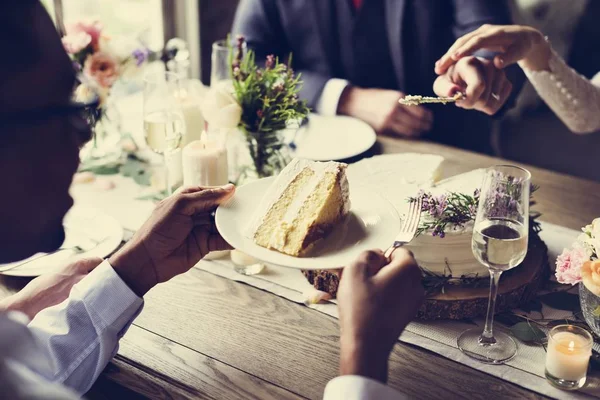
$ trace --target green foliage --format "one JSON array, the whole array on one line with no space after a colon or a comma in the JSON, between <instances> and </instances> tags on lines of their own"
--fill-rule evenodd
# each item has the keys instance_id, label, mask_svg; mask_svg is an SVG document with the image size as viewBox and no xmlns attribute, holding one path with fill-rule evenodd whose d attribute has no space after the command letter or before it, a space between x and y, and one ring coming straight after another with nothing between
<instances>
[{"instance_id":1,"label":"green foliage","mask_svg":"<svg viewBox=\"0 0 600 400\"><path fill-rule=\"evenodd\" d=\"M282 150L284 146L280 131L288 128L291 123L300 121L306 117L309 111L305 101L299 99L298 93L302 83L300 75L296 76L291 68L291 55L287 66L271 55L267 59L264 68L259 68L256 62L254 51L248 51L244 56L243 49L244 38L238 38L238 46L235 57L231 48L229 62L233 79L234 95L243 110L240 125L245 134L256 171L259 177L268 176L284 167L288 161Z\"/></svg>"},{"instance_id":2,"label":"green foliage","mask_svg":"<svg viewBox=\"0 0 600 400\"><path fill-rule=\"evenodd\" d=\"M524 321L513 325L510 329L513 335L520 340L526 343L531 343L542 344L546 339L546 334L539 328L534 324L529 321Z\"/></svg>"}]
</instances>

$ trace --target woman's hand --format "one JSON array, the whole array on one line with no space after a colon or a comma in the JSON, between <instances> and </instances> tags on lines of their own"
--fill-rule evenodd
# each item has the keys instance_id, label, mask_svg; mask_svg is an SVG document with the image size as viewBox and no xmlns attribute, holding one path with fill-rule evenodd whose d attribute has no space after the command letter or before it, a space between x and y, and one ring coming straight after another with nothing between
<instances>
[{"instance_id":1,"label":"woman's hand","mask_svg":"<svg viewBox=\"0 0 600 400\"><path fill-rule=\"evenodd\" d=\"M524 68L536 71L549 69L549 60L551 53L551 47L540 32L532 27L515 25L498 26L486 24L474 31L459 38L441 58L435 63L435 70L438 75L443 74L454 64L463 57L471 55L477 51L484 49L499 53L493 58L495 67L501 69L518 62Z\"/></svg>"}]
</instances>

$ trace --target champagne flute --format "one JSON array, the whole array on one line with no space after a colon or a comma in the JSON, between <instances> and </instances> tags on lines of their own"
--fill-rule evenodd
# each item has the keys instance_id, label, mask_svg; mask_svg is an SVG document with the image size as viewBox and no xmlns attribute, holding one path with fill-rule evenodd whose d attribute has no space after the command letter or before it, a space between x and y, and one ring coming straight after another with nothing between
<instances>
[{"instance_id":1,"label":"champagne flute","mask_svg":"<svg viewBox=\"0 0 600 400\"><path fill-rule=\"evenodd\" d=\"M211 57L211 69L210 86L213 87L223 81L231 81L232 77L232 72L229 65L230 49L226 39L220 40L213 43ZM247 48L246 42L244 42L242 50L245 55ZM232 42L234 57L236 53L236 44Z\"/></svg>"},{"instance_id":2,"label":"champagne flute","mask_svg":"<svg viewBox=\"0 0 600 400\"><path fill-rule=\"evenodd\" d=\"M461 333L457 341L459 349L468 356L482 362L490 364L502 364L514 357L517 351L517 345L513 338L505 333L493 330L495 304L499 280L502 273L519 265L525 258L528 246L529 218L529 202L531 174L526 170L515 166L501 165L487 169L480 195L479 205L474 227L472 242L472 251L477 260L488 268L490 273L490 293L485 326L483 332L477 327Z\"/></svg>"},{"instance_id":3,"label":"champagne flute","mask_svg":"<svg viewBox=\"0 0 600 400\"><path fill-rule=\"evenodd\" d=\"M143 111L145 140L152 151L163 156L165 175L166 191L168 195L172 194L173 187L169 165L172 161L176 161L175 155L179 152L186 129L184 117L177 96L182 91L182 81L178 75L171 72L159 72L147 76L144 81L144 94Z\"/></svg>"}]
</instances>

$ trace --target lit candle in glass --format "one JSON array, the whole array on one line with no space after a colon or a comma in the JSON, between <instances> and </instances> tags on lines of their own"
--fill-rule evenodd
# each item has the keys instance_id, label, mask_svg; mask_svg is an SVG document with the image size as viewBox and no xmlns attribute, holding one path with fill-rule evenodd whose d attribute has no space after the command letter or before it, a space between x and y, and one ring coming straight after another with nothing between
<instances>
[{"instance_id":1,"label":"lit candle in glass","mask_svg":"<svg viewBox=\"0 0 600 400\"><path fill-rule=\"evenodd\" d=\"M183 150L182 154L183 176L184 186L220 186L228 183L228 170L227 151L224 142L225 138L214 135L209 135L205 132L202 132L201 139L189 143Z\"/></svg>"},{"instance_id":2,"label":"lit candle in glass","mask_svg":"<svg viewBox=\"0 0 600 400\"><path fill-rule=\"evenodd\" d=\"M561 389L572 390L580 389L585 384L589 361L592 351L593 340L591 334L586 330L576 326L570 325L561 325L553 328L548 335L548 343L546 359L545 374L550 383Z\"/></svg>"}]
</instances>

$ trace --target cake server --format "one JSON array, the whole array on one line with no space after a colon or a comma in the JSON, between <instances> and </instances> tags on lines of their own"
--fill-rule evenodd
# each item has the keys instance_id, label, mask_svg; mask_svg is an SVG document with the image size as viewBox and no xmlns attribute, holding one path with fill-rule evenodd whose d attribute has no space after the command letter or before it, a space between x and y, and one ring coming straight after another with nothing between
<instances>
[{"instance_id":1,"label":"cake server","mask_svg":"<svg viewBox=\"0 0 600 400\"><path fill-rule=\"evenodd\" d=\"M410 106L418 105L426 103L438 103L445 104L458 101L466 97L463 93L459 92L451 97L432 97L417 95L408 95L398 100L399 104Z\"/></svg>"},{"instance_id":2,"label":"cake server","mask_svg":"<svg viewBox=\"0 0 600 400\"><path fill-rule=\"evenodd\" d=\"M388 260L396 249L410 242L414 238L419 225L422 206L422 197L420 197L415 201L410 203L409 210L403 222L399 233L396 237L394 243L388 248L384 254Z\"/></svg>"}]
</instances>

